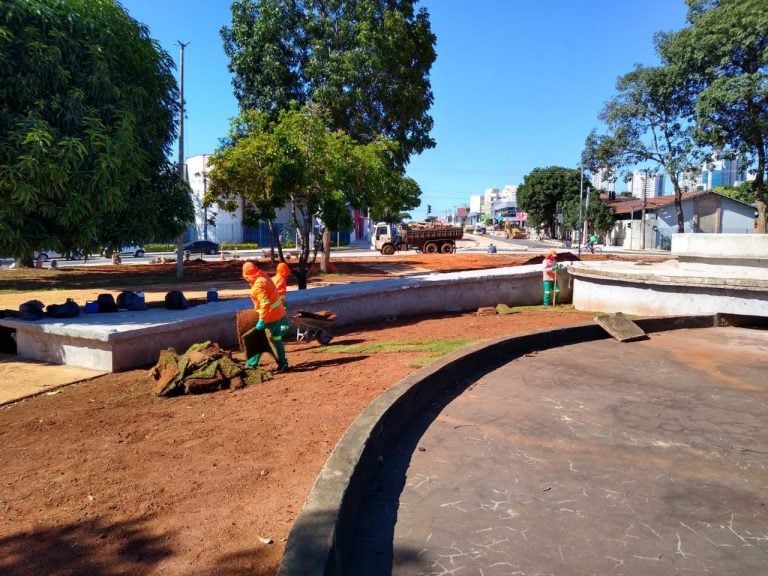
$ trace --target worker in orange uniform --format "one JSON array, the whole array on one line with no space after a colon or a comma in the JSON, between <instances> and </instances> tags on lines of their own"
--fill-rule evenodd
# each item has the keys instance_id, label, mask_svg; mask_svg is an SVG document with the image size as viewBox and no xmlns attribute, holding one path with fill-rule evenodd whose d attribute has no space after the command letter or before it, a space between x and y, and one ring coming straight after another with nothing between
<instances>
[{"instance_id":1,"label":"worker in orange uniform","mask_svg":"<svg viewBox=\"0 0 768 576\"><path fill-rule=\"evenodd\" d=\"M286 299L287 289L287 280L291 273L288 265L284 262L277 263L276 274L271 278L277 289L279 294L282 299L285 310L288 308Z\"/></svg>"},{"instance_id":2,"label":"worker in orange uniform","mask_svg":"<svg viewBox=\"0 0 768 576\"><path fill-rule=\"evenodd\" d=\"M242 273L243 277L248 283L250 287L250 296L259 315L259 319L255 326L256 330L268 330L274 343L277 355L278 370L287 370L288 366L282 337L287 331L288 325L283 300L271 278L254 263L248 260L243 266ZM247 359L246 365L250 367L258 366L261 354L259 353Z\"/></svg>"}]
</instances>

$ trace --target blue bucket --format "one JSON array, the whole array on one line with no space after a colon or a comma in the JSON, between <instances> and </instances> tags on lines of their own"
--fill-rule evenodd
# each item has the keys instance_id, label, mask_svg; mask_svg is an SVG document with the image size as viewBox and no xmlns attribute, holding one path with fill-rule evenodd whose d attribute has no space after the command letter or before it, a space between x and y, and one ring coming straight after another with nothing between
<instances>
[{"instance_id":1,"label":"blue bucket","mask_svg":"<svg viewBox=\"0 0 768 576\"><path fill-rule=\"evenodd\" d=\"M206 298L208 303L217 302L218 302L218 293L216 289L211 289L207 291Z\"/></svg>"}]
</instances>

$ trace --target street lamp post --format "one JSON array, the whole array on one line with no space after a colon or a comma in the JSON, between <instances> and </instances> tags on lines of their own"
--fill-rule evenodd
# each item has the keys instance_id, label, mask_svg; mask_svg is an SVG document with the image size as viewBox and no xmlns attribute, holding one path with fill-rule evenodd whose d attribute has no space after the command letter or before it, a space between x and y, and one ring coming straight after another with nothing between
<instances>
[{"instance_id":1,"label":"street lamp post","mask_svg":"<svg viewBox=\"0 0 768 576\"><path fill-rule=\"evenodd\" d=\"M179 105L179 128L178 161L179 179L186 180L184 160L184 70L184 49L190 42L185 43L178 41L177 43L180 48L180 63L179 72L180 76ZM182 230L177 239L177 254L176 271L178 279L183 277L183 271L184 267L183 260L184 233Z\"/></svg>"},{"instance_id":2,"label":"street lamp post","mask_svg":"<svg viewBox=\"0 0 768 576\"><path fill-rule=\"evenodd\" d=\"M208 177L206 167L207 169L207 157L203 154L203 167L202 171L203 185L203 232L204 240L208 240L207 223L207 205L206 201L207 189L207 181Z\"/></svg>"},{"instance_id":3,"label":"street lamp post","mask_svg":"<svg viewBox=\"0 0 768 576\"><path fill-rule=\"evenodd\" d=\"M580 186L579 209L579 216L578 227L581 231L582 223L582 209L583 187L583 181L584 177L583 172L583 163L580 167ZM581 252L581 238L579 238L579 242L577 250L578 257L580 258Z\"/></svg>"},{"instance_id":4,"label":"street lamp post","mask_svg":"<svg viewBox=\"0 0 768 576\"><path fill-rule=\"evenodd\" d=\"M646 211L647 191L647 187L648 171L646 168L644 172L644 177L642 181L642 198L641 221L641 244L642 250L646 250Z\"/></svg>"}]
</instances>

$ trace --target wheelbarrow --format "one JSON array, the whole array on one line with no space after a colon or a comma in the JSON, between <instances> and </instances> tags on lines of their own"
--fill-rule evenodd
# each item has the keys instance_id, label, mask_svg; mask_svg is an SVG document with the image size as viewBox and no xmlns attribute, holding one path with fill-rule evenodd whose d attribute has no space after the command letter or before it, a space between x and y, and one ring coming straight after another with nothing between
<instances>
[{"instance_id":1,"label":"wheelbarrow","mask_svg":"<svg viewBox=\"0 0 768 576\"><path fill-rule=\"evenodd\" d=\"M330 343L332 336L328 329L336 319L336 315L330 312L324 311L315 313L304 311L299 311L291 317L297 330L297 341L310 342L315 339L322 344L326 345Z\"/></svg>"}]
</instances>

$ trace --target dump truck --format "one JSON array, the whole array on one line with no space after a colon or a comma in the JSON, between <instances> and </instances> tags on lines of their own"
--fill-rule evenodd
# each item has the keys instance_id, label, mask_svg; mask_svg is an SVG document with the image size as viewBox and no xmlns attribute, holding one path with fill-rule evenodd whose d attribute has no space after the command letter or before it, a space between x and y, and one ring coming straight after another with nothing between
<instances>
[{"instance_id":1,"label":"dump truck","mask_svg":"<svg viewBox=\"0 0 768 576\"><path fill-rule=\"evenodd\" d=\"M463 237L463 229L456 226L427 223L420 223L402 224L394 226L384 222L376 224L374 239L374 247L385 255L391 255L398 251L411 249L429 254L440 253L455 253L455 241Z\"/></svg>"}]
</instances>

